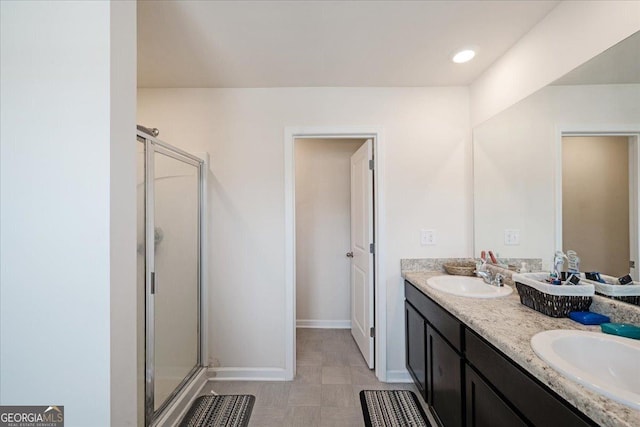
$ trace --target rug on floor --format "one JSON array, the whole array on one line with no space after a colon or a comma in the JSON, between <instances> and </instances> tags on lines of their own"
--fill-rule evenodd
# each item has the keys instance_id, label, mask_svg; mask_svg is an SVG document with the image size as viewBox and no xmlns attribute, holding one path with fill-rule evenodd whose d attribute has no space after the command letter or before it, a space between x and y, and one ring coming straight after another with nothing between
<instances>
[{"instance_id":1,"label":"rug on floor","mask_svg":"<svg viewBox=\"0 0 640 427\"><path fill-rule=\"evenodd\" d=\"M253 395L209 395L198 397L193 403L185 416L179 426L184 427L244 427L248 426L255 399Z\"/></svg>"},{"instance_id":2,"label":"rug on floor","mask_svg":"<svg viewBox=\"0 0 640 427\"><path fill-rule=\"evenodd\" d=\"M430 427L425 413L416 395L412 391L406 390L364 390L360 392L360 399L365 423L366 427L374 427L415 426Z\"/></svg>"}]
</instances>

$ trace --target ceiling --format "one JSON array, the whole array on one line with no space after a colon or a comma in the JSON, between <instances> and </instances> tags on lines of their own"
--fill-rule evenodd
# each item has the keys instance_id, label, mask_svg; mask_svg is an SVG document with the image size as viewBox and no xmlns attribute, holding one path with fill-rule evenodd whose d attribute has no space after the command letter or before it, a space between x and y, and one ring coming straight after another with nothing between
<instances>
[{"instance_id":1,"label":"ceiling","mask_svg":"<svg viewBox=\"0 0 640 427\"><path fill-rule=\"evenodd\" d=\"M449 86L469 84L543 18L559 2L553 1L138 1L138 87L311 87L320 86L353 87ZM477 49L477 57L467 64L453 64L450 59L455 50L471 46Z\"/></svg>"},{"instance_id":2,"label":"ceiling","mask_svg":"<svg viewBox=\"0 0 640 427\"><path fill-rule=\"evenodd\" d=\"M637 32L588 61L554 82L553 85L574 85L597 84L640 84L640 32Z\"/></svg>"}]
</instances>

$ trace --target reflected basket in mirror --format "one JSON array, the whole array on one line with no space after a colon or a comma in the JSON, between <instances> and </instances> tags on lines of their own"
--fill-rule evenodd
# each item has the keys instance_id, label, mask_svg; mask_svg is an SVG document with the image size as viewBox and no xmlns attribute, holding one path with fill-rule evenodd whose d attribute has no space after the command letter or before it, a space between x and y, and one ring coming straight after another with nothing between
<instances>
[{"instance_id":1,"label":"reflected basket in mirror","mask_svg":"<svg viewBox=\"0 0 640 427\"><path fill-rule=\"evenodd\" d=\"M640 306L640 282L634 281L625 285L621 285L618 278L608 275L600 274L600 278L604 281L604 283L592 280L586 278L582 278L584 272L581 276L581 280L594 285L596 294L608 298Z\"/></svg>"}]
</instances>

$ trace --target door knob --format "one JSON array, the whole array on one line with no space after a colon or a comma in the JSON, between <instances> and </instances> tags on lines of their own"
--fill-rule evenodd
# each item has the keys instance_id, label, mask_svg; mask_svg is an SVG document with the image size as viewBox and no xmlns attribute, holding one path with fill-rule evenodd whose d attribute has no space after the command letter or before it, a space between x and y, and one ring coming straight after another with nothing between
<instances>
[{"instance_id":1,"label":"door knob","mask_svg":"<svg viewBox=\"0 0 640 427\"><path fill-rule=\"evenodd\" d=\"M346 253L346 256L350 258L353 258L353 252L350 252Z\"/></svg>"}]
</instances>

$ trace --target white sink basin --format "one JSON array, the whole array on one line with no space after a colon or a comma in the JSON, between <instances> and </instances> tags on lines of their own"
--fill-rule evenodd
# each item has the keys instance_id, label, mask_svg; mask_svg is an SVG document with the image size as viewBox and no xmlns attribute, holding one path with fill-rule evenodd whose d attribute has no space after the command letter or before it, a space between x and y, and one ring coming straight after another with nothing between
<instances>
[{"instance_id":1,"label":"white sink basin","mask_svg":"<svg viewBox=\"0 0 640 427\"><path fill-rule=\"evenodd\" d=\"M536 334L531 340L531 345L535 353L554 369L586 387L596 392L640 411L640 341L601 333L571 330L552 330Z\"/></svg>"},{"instance_id":2,"label":"white sink basin","mask_svg":"<svg viewBox=\"0 0 640 427\"><path fill-rule=\"evenodd\" d=\"M506 296L512 293L513 289L509 286L498 287L486 284L482 279L468 276L437 276L428 279L427 284L431 287L437 290L455 295L476 298L494 298Z\"/></svg>"}]
</instances>

